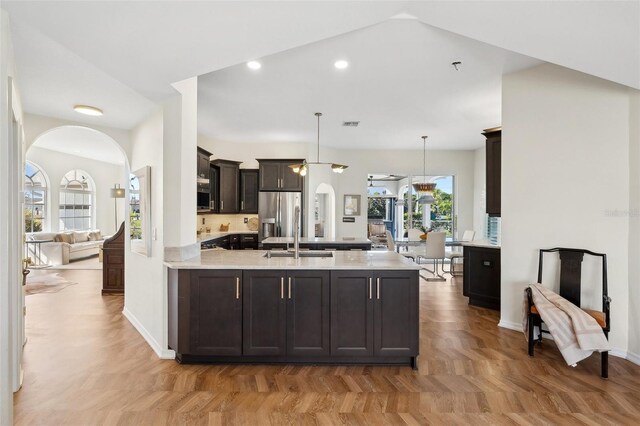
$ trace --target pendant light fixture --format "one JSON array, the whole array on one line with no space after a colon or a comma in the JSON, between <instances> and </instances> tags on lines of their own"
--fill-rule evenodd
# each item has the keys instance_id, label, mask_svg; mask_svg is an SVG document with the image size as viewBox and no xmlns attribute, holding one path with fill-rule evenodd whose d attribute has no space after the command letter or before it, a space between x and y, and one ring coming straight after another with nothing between
<instances>
[{"instance_id":1,"label":"pendant light fixture","mask_svg":"<svg viewBox=\"0 0 640 426\"><path fill-rule=\"evenodd\" d=\"M323 115L319 111L314 114L317 118L317 162L306 162L306 160L301 164L294 164L289 166L293 171L294 173L298 173L302 176L305 176L307 173L309 163L310 164L326 164L330 165L333 172L341 174L348 166L342 164L321 162L319 161L320 145L320 117Z\"/></svg>"},{"instance_id":2,"label":"pendant light fixture","mask_svg":"<svg viewBox=\"0 0 640 426\"><path fill-rule=\"evenodd\" d=\"M427 204L431 204L435 202L435 199L432 194L433 190L436 188L436 183L430 182L422 182L420 183L414 183L413 187L415 191L422 195L418 198L417 203L422 205ZM422 136L423 144L423 179L426 179L426 140L428 136Z\"/></svg>"}]
</instances>

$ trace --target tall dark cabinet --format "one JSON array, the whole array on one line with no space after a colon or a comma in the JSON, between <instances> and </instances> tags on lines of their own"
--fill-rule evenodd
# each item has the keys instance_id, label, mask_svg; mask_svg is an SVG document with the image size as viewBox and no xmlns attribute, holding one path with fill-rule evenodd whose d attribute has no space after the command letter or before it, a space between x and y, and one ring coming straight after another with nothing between
<instances>
[{"instance_id":1,"label":"tall dark cabinet","mask_svg":"<svg viewBox=\"0 0 640 426\"><path fill-rule=\"evenodd\" d=\"M240 204L239 213L258 214L258 197L259 175L259 169L240 169L239 181L240 199Z\"/></svg>"},{"instance_id":2,"label":"tall dark cabinet","mask_svg":"<svg viewBox=\"0 0 640 426\"><path fill-rule=\"evenodd\" d=\"M486 138L486 213L490 216L501 216L501 128L495 128L493 129L487 129L482 133Z\"/></svg>"},{"instance_id":3,"label":"tall dark cabinet","mask_svg":"<svg viewBox=\"0 0 640 426\"><path fill-rule=\"evenodd\" d=\"M471 246L464 246L463 295L469 298L469 304L496 310L500 311L501 305L501 252L500 248L493 247Z\"/></svg>"},{"instance_id":4,"label":"tall dark cabinet","mask_svg":"<svg viewBox=\"0 0 640 426\"><path fill-rule=\"evenodd\" d=\"M217 178L218 198L215 202L216 205L215 212L228 214L233 213L238 213L239 209L239 168L240 162L225 160L215 160L210 163L217 169Z\"/></svg>"},{"instance_id":5,"label":"tall dark cabinet","mask_svg":"<svg viewBox=\"0 0 640 426\"><path fill-rule=\"evenodd\" d=\"M297 192L303 190L304 179L300 174L294 173L290 165L303 163L303 159L258 159L259 165L259 191L270 191Z\"/></svg>"},{"instance_id":6,"label":"tall dark cabinet","mask_svg":"<svg viewBox=\"0 0 640 426\"><path fill-rule=\"evenodd\" d=\"M103 244L103 285L102 294L119 294L124 293L124 273L125 261L124 246L125 242L124 233L125 227L123 222L117 232L111 237L105 240Z\"/></svg>"}]
</instances>

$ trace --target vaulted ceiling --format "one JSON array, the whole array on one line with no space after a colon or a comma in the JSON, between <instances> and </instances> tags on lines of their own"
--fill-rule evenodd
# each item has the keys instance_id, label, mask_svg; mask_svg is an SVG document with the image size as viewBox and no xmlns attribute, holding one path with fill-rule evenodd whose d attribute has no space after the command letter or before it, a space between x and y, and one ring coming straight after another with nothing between
<instances>
[{"instance_id":1,"label":"vaulted ceiling","mask_svg":"<svg viewBox=\"0 0 640 426\"><path fill-rule=\"evenodd\" d=\"M404 56L408 64L428 67L443 64L444 52L433 58L418 55L420 44L439 39L451 47L476 45L478 51L503 61L503 72L527 65L521 62L523 56L557 64L635 88L640 88L640 38L638 1L604 2L491 2L487 1L365 2L121 2L3 1L2 6L10 15L18 79L25 111L86 123L129 129L146 117L160 101L174 94L170 83L220 70L225 76L237 65L254 58L264 58L265 64L294 61L305 47L319 53L321 42L333 47L341 39L353 46L360 35L388 32L396 40L403 31L428 35L420 40L408 40L394 51L386 40L380 40L380 48L397 59ZM327 103L327 122L335 110L335 120L360 119L363 126L385 116L382 112L368 120L365 111L337 110ZM76 103L92 104L104 108L105 114L102 118L79 117L71 108ZM422 28L401 29L393 35L391 18L398 15L417 19ZM292 122L289 138L306 138L307 124L284 113L282 120ZM455 85L433 88L414 86L420 89L453 93L455 101L480 99L476 93L457 95ZM385 82L381 90L389 101L395 84L404 97L410 90L400 78ZM468 56L460 75L444 74L451 78L480 78L473 68L476 57ZM337 82L339 91L352 91L359 86L343 74ZM350 71L356 75L358 59L366 60L373 52L355 51ZM218 130L220 135L232 139L233 127L239 124L231 120ZM401 99L388 108L399 106L405 119L420 108L404 107ZM426 121L432 127L435 143L441 116ZM393 74L390 64L380 58L379 73ZM414 106L425 94L416 93L408 98ZM465 89L478 88L478 80L462 84ZM363 42L367 50L377 49L374 42ZM458 45L460 35L472 40ZM461 147L467 146L463 137L457 136ZM365 135L362 139L378 143Z\"/></svg>"}]
</instances>

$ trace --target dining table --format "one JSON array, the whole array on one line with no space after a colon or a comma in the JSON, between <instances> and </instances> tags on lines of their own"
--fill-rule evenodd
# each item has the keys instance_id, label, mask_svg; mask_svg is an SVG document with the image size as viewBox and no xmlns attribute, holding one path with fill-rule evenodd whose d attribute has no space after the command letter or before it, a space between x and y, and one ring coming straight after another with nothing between
<instances>
[{"instance_id":1,"label":"dining table","mask_svg":"<svg viewBox=\"0 0 640 426\"><path fill-rule=\"evenodd\" d=\"M426 244L426 240L420 240L410 239L407 237L400 237L394 239L395 246L397 252L400 252L401 247L418 246ZM465 241L461 240L456 240L450 237L445 239L445 247L461 247Z\"/></svg>"}]
</instances>

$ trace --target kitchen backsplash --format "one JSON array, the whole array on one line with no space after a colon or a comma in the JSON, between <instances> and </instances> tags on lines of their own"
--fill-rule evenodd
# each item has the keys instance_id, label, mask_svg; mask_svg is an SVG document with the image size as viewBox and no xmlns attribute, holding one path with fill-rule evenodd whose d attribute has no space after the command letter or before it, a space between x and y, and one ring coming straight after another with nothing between
<instances>
[{"instance_id":1,"label":"kitchen backsplash","mask_svg":"<svg viewBox=\"0 0 640 426\"><path fill-rule=\"evenodd\" d=\"M211 232L218 232L221 224L229 224L229 231L235 231L242 232L249 231L248 224L244 223L245 219L249 219L254 217L258 219L258 215L252 214L231 214L227 215L223 214L199 214L197 217L197 229L211 227ZM205 223L203 225L203 219Z\"/></svg>"}]
</instances>

